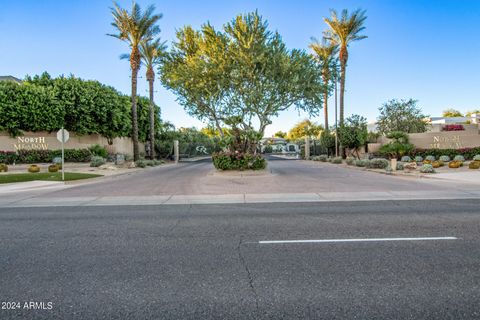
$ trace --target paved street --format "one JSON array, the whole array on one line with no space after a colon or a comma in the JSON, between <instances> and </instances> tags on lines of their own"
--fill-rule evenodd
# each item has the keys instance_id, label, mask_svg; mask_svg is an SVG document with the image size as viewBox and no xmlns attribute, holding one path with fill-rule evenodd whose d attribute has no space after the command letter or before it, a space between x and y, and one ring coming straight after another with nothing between
<instances>
[{"instance_id":1,"label":"paved street","mask_svg":"<svg viewBox=\"0 0 480 320\"><path fill-rule=\"evenodd\" d=\"M53 302L53 310L38 310L0 311L0 319L330 319L478 319L480 315L480 216L476 200L455 201L425 201L256 204L244 205L108 206L100 207L0 208L0 296L2 301L20 301ZM262 244L258 241L281 240L408 238L413 237L455 237L457 240L436 240Z\"/></svg>"}]
</instances>

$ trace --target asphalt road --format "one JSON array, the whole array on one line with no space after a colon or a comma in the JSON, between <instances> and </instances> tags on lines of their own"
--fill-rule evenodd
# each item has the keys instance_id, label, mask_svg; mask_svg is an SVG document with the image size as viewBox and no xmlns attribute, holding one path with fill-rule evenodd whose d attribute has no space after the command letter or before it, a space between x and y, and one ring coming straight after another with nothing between
<instances>
[{"instance_id":1,"label":"asphalt road","mask_svg":"<svg viewBox=\"0 0 480 320\"><path fill-rule=\"evenodd\" d=\"M0 208L0 301L21 302L22 308L18 310L0 310L0 319L476 319L480 318L480 215L477 200L421 201L257 204L246 205L138 206L15 208ZM258 241L284 240L387 238L394 237L456 237L456 240L265 244ZM52 303L52 310L23 310L24 301Z\"/></svg>"},{"instance_id":2,"label":"asphalt road","mask_svg":"<svg viewBox=\"0 0 480 320\"><path fill-rule=\"evenodd\" d=\"M244 177L214 174L214 167L209 159L196 162L182 163L175 165L163 166L116 177L108 177L98 182L77 186L61 191L50 192L52 197L93 196L139 196L176 194L183 195L212 194L267 193L341 192L401 191L426 190L447 190L456 186L451 181L447 184L429 181L428 179L404 178L340 167L324 163L308 161L286 160L270 157L268 161L268 174Z\"/></svg>"}]
</instances>

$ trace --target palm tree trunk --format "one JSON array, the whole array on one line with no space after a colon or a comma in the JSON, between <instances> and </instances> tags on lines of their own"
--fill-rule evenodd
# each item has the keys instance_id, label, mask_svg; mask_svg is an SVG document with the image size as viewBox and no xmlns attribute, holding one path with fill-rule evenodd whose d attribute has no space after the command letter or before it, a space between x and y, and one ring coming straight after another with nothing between
<instances>
[{"instance_id":1,"label":"palm tree trunk","mask_svg":"<svg viewBox=\"0 0 480 320\"><path fill-rule=\"evenodd\" d=\"M139 66L140 55L137 47L137 50L133 49L131 55L131 59L130 59L132 75L131 84L132 114L132 133L133 149L134 161L139 160L139 149L138 130L138 126L137 103L137 78L138 74Z\"/></svg>"},{"instance_id":2,"label":"palm tree trunk","mask_svg":"<svg viewBox=\"0 0 480 320\"><path fill-rule=\"evenodd\" d=\"M155 159L155 145L154 141L155 137L155 123L154 92L154 79L149 79L149 85L150 105L150 151L151 159Z\"/></svg>"},{"instance_id":3,"label":"palm tree trunk","mask_svg":"<svg viewBox=\"0 0 480 320\"><path fill-rule=\"evenodd\" d=\"M340 54L341 73L340 76L340 98L339 105L340 121L340 125L343 125L344 119L344 98L345 86L346 70L346 66L348 59L348 53L346 47L342 47Z\"/></svg>"},{"instance_id":4,"label":"palm tree trunk","mask_svg":"<svg viewBox=\"0 0 480 320\"><path fill-rule=\"evenodd\" d=\"M325 130L329 131L328 118L328 77L326 76L324 76L323 80L325 85L324 100L323 105L324 103L323 109L324 107L324 126Z\"/></svg>"}]
</instances>

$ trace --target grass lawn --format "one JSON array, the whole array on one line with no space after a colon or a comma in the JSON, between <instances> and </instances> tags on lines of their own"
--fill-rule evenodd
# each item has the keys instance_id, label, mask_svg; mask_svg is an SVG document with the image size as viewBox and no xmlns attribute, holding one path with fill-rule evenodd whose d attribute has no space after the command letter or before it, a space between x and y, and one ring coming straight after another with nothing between
<instances>
[{"instance_id":1,"label":"grass lawn","mask_svg":"<svg viewBox=\"0 0 480 320\"><path fill-rule=\"evenodd\" d=\"M22 182L38 180L47 181L61 181L61 172L50 173L48 172L44 172L42 173L27 173L5 174L0 174L0 184L7 183ZM65 181L68 181L84 179L93 178L102 176L103 175L84 173L79 173L65 172Z\"/></svg>"}]
</instances>

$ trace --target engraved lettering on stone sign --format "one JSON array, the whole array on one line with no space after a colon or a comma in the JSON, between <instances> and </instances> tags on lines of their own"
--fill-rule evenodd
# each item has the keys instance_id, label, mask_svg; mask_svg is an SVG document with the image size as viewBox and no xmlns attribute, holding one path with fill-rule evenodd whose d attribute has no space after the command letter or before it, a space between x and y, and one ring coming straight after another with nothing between
<instances>
[{"instance_id":1,"label":"engraved lettering on stone sign","mask_svg":"<svg viewBox=\"0 0 480 320\"><path fill-rule=\"evenodd\" d=\"M46 143L46 141L45 137L17 137L17 142L13 144L14 150L48 150L48 143Z\"/></svg>"},{"instance_id":2,"label":"engraved lettering on stone sign","mask_svg":"<svg viewBox=\"0 0 480 320\"><path fill-rule=\"evenodd\" d=\"M449 137L447 136L433 136L433 143L429 145L432 148L450 148L455 149L462 148L463 144L459 135Z\"/></svg>"}]
</instances>

